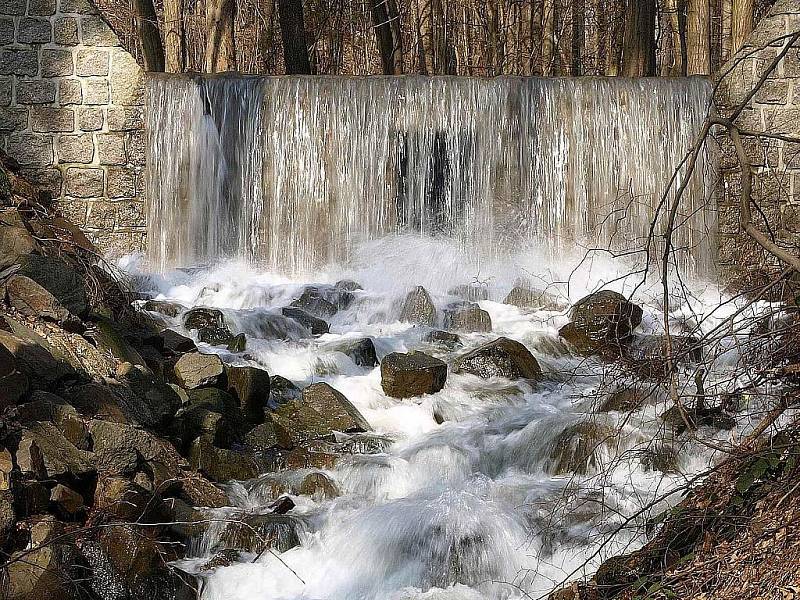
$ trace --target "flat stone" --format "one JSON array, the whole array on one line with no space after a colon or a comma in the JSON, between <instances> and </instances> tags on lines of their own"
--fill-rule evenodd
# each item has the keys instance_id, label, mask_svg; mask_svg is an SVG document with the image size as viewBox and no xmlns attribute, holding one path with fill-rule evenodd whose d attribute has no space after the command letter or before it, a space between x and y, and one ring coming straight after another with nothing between
<instances>
[{"instance_id":1,"label":"flat stone","mask_svg":"<svg viewBox=\"0 0 800 600\"><path fill-rule=\"evenodd\" d=\"M220 358L214 354L202 354L198 352L182 355L175 365L175 374L180 384L187 389L192 389L214 385L224 380L225 370L224 366Z\"/></svg>"}]
</instances>

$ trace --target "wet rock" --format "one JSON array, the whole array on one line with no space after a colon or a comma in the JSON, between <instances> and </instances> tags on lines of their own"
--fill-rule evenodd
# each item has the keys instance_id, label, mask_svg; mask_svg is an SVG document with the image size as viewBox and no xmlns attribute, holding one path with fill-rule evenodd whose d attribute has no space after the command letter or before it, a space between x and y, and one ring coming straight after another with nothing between
<instances>
[{"instance_id":1,"label":"wet rock","mask_svg":"<svg viewBox=\"0 0 800 600\"><path fill-rule=\"evenodd\" d=\"M311 287L307 287L298 299L294 300L289 306L298 308L312 315L323 318L328 318L334 316L338 311L338 307L332 302L328 300L319 288Z\"/></svg>"},{"instance_id":2,"label":"wet rock","mask_svg":"<svg viewBox=\"0 0 800 600\"><path fill-rule=\"evenodd\" d=\"M400 321L431 327L435 326L436 322L437 314L435 306L425 287L418 286L407 294L399 316Z\"/></svg>"},{"instance_id":3,"label":"wet rock","mask_svg":"<svg viewBox=\"0 0 800 600\"><path fill-rule=\"evenodd\" d=\"M285 438L285 432L281 429L277 427L271 418L266 421L258 425L245 434L244 444L247 449L252 452L264 452L277 447L290 448L292 444L291 440Z\"/></svg>"},{"instance_id":4,"label":"wet rock","mask_svg":"<svg viewBox=\"0 0 800 600\"><path fill-rule=\"evenodd\" d=\"M339 455L330 452L311 450L304 448L295 448L285 455L285 460L282 467L289 470L310 469L317 469L330 470L334 468L339 459Z\"/></svg>"},{"instance_id":5,"label":"wet rock","mask_svg":"<svg viewBox=\"0 0 800 600\"><path fill-rule=\"evenodd\" d=\"M302 394L302 390L289 380L281 376L275 375L270 378L270 386L269 409L274 410L281 405L292 400L299 399Z\"/></svg>"},{"instance_id":6,"label":"wet rock","mask_svg":"<svg viewBox=\"0 0 800 600\"><path fill-rule=\"evenodd\" d=\"M165 512L165 520L170 523L168 530L182 541L188 545L192 539L200 536L208 530L210 524L206 522L203 511L199 510L178 498L166 498L163 503L163 508Z\"/></svg>"},{"instance_id":7,"label":"wet rock","mask_svg":"<svg viewBox=\"0 0 800 600\"><path fill-rule=\"evenodd\" d=\"M81 569L76 568L77 558L74 547L64 544L51 544L29 552L12 553L8 566L3 569L4 581L3 598L9 600L77 600L85 595L76 583L82 578Z\"/></svg>"},{"instance_id":8,"label":"wet rock","mask_svg":"<svg viewBox=\"0 0 800 600\"><path fill-rule=\"evenodd\" d=\"M251 457L245 454L231 450L218 448L213 445L212 440L205 436L200 436L191 445L189 456L192 468L199 471L213 481L222 483L233 480L241 481L251 479L257 476L259 470L257 465Z\"/></svg>"},{"instance_id":9,"label":"wet rock","mask_svg":"<svg viewBox=\"0 0 800 600\"><path fill-rule=\"evenodd\" d=\"M126 338L124 333L121 328L104 319L96 322L93 330L87 332L87 336L93 340L99 350L113 356L118 362L128 363L142 367L149 370L146 362L141 355Z\"/></svg>"},{"instance_id":10,"label":"wet rock","mask_svg":"<svg viewBox=\"0 0 800 600\"><path fill-rule=\"evenodd\" d=\"M16 454L17 463L22 473L29 473L41 479L51 479L62 476L67 476L77 479L87 477L95 472L89 454L79 450L71 443L65 437L53 424L46 422L36 422L23 430Z\"/></svg>"},{"instance_id":11,"label":"wet rock","mask_svg":"<svg viewBox=\"0 0 800 600\"><path fill-rule=\"evenodd\" d=\"M295 503L287 496L282 496L270 504L268 508L270 508L273 514L283 515L289 512L295 508Z\"/></svg>"},{"instance_id":12,"label":"wet rock","mask_svg":"<svg viewBox=\"0 0 800 600\"><path fill-rule=\"evenodd\" d=\"M448 290L448 295L455 296L469 302L477 302L489 299L489 294L488 288L486 285L474 284L462 284Z\"/></svg>"},{"instance_id":13,"label":"wet rock","mask_svg":"<svg viewBox=\"0 0 800 600\"><path fill-rule=\"evenodd\" d=\"M301 445L311 440L333 438L333 430L326 417L315 410L300 399L289 401L280 405L271 415L272 420L276 428L278 439L289 440L292 445Z\"/></svg>"},{"instance_id":14,"label":"wet rock","mask_svg":"<svg viewBox=\"0 0 800 600\"><path fill-rule=\"evenodd\" d=\"M412 352L407 354L399 353L392 353L386 356L381 364L381 384L384 391L388 396L399 398L406 398L437 393L444 387L447 377L447 365L443 361L420 352Z\"/></svg>"},{"instance_id":15,"label":"wet rock","mask_svg":"<svg viewBox=\"0 0 800 600\"><path fill-rule=\"evenodd\" d=\"M0 346L0 410L15 405L27 395L29 390L29 384L28 377L23 373L18 370L16 361L13 355L4 347Z\"/></svg>"},{"instance_id":16,"label":"wet rock","mask_svg":"<svg viewBox=\"0 0 800 600\"><path fill-rule=\"evenodd\" d=\"M301 495L309 496L316 502L335 498L339 496L340 492L337 485L324 473L316 472L308 475L304 478L300 486L299 491Z\"/></svg>"},{"instance_id":17,"label":"wet rock","mask_svg":"<svg viewBox=\"0 0 800 600\"><path fill-rule=\"evenodd\" d=\"M159 428L166 426L170 421L182 404L180 396L168 385L156 379L150 370L128 363L121 363L117 369L116 374L118 380L128 386L146 405L153 416L153 424Z\"/></svg>"},{"instance_id":18,"label":"wet rock","mask_svg":"<svg viewBox=\"0 0 800 600\"><path fill-rule=\"evenodd\" d=\"M582 298L573 306L570 312L571 322L560 330L559 334L570 343L577 352L584 355L598 354L608 358L620 357L624 346L631 341L632 332L641 323L643 312L640 307L630 302L621 294L608 290L603 290Z\"/></svg>"},{"instance_id":19,"label":"wet rock","mask_svg":"<svg viewBox=\"0 0 800 600\"><path fill-rule=\"evenodd\" d=\"M631 342L625 348L624 357L625 363L631 367L640 377L651 378L660 378L668 375L670 362L668 358L666 336L658 335L638 335L633 337ZM702 358L702 344L698 339L691 336L670 335L670 339L672 350L671 356L674 364L681 364L699 362Z\"/></svg>"},{"instance_id":20,"label":"wet rock","mask_svg":"<svg viewBox=\"0 0 800 600\"><path fill-rule=\"evenodd\" d=\"M256 424L264 422L264 411L267 407L270 395L271 378L267 371L251 366L244 366L238 367L226 366L227 389L238 401L245 418L248 422Z\"/></svg>"},{"instance_id":21,"label":"wet rock","mask_svg":"<svg viewBox=\"0 0 800 600\"><path fill-rule=\"evenodd\" d=\"M226 346L228 351L232 353L243 353L246 349L246 335L243 333L239 333L234 336L227 342Z\"/></svg>"},{"instance_id":22,"label":"wet rock","mask_svg":"<svg viewBox=\"0 0 800 600\"><path fill-rule=\"evenodd\" d=\"M224 315L221 311L217 309L200 307L191 309L183 315L183 323L185 328L190 331L197 331L198 339L203 342L212 345L228 346L235 336L231 330L227 326Z\"/></svg>"},{"instance_id":23,"label":"wet rock","mask_svg":"<svg viewBox=\"0 0 800 600\"><path fill-rule=\"evenodd\" d=\"M50 502L55 513L61 518L65 520L69 520L74 519L84 513L86 509L83 498L79 493L66 486L58 483L51 491L50 496Z\"/></svg>"},{"instance_id":24,"label":"wet rock","mask_svg":"<svg viewBox=\"0 0 800 600\"><path fill-rule=\"evenodd\" d=\"M141 520L160 520L163 511L160 499L154 497L153 493L140 485L123 477L113 476L104 476L99 479L95 490L93 510L102 514L106 517L125 522L135 522Z\"/></svg>"},{"instance_id":25,"label":"wet rock","mask_svg":"<svg viewBox=\"0 0 800 600\"><path fill-rule=\"evenodd\" d=\"M193 340L170 329L165 329L159 334L162 340L162 349L170 355L179 355L184 353L193 352L196 350L196 346Z\"/></svg>"},{"instance_id":26,"label":"wet rock","mask_svg":"<svg viewBox=\"0 0 800 600\"><path fill-rule=\"evenodd\" d=\"M659 471L668 474L680 473L680 458L677 449L671 446L654 442L653 444L644 450L642 458L642 466L647 470Z\"/></svg>"},{"instance_id":27,"label":"wet rock","mask_svg":"<svg viewBox=\"0 0 800 600\"><path fill-rule=\"evenodd\" d=\"M23 275L16 274L9 278L5 284L5 298L7 303L22 315L30 317L38 317L61 323L73 317L69 310L61 304L53 294L33 280Z\"/></svg>"},{"instance_id":28,"label":"wet rock","mask_svg":"<svg viewBox=\"0 0 800 600\"><path fill-rule=\"evenodd\" d=\"M337 453L346 454L377 454L384 453L395 441L390 437L369 432L351 434L347 434L336 432L334 436L335 440L333 447Z\"/></svg>"},{"instance_id":29,"label":"wet rock","mask_svg":"<svg viewBox=\"0 0 800 600\"><path fill-rule=\"evenodd\" d=\"M334 346L333 349L346 355L357 365L365 367L374 367L379 364L373 340L370 338L361 338L354 340L348 340Z\"/></svg>"},{"instance_id":30,"label":"wet rock","mask_svg":"<svg viewBox=\"0 0 800 600\"><path fill-rule=\"evenodd\" d=\"M611 393L603 400L598 409L600 413L611 412L631 412L639 409L646 403L653 398L653 391L639 387L633 387L622 388Z\"/></svg>"},{"instance_id":31,"label":"wet rock","mask_svg":"<svg viewBox=\"0 0 800 600\"><path fill-rule=\"evenodd\" d=\"M360 284L355 281L347 279L344 279L337 282L334 287L337 290L349 292L353 292L358 290L362 290L363 288Z\"/></svg>"},{"instance_id":32,"label":"wet rock","mask_svg":"<svg viewBox=\"0 0 800 600\"><path fill-rule=\"evenodd\" d=\"M469 304L450 308L445 311L445 328L457 331L486 333L492 331L492 323L489 313L483 310L476 304Z\"/></svg>"},{"instance_id":33,"label":"wet rock","mask_svg":"<svg viewBox=\"0 0 800 600\"><path fill-rule=\"evenodd\" d=\"M238 522L229 523L217 545L218 549L231 548L254 554L258 554L270 549L281 553L299 545L300 522L295 517L270 513L262 515L247 515L240 518Z\"/></svg>"},{"instance_id":34,"label":"wet rock","mask_svg":"<svg viewBox=\"0 0 800 600\"><path fill-rule=\"evenodd\" d=\"M188 307L176 302L160 300L147 300L142 306L143 311L156 312L174 318L188 310Z\"/></svg>"},{"instance_id":35,"label":"wet rock","mask_svg":"<svg viewBox=\"0 0 800 600\"><path fill-rule=\"evenodd\" d=\"M534 290L520 286L515 286L505 298L504 303L524 309L556 311L564 310L567 306L567 303L554 295L542 290Z\"/></svg>"},{"instance_id":36,"label":"wet rock","mask_svg":"<svg viewBox=\"0 0 800 600\"><path fill-rule=\"evenodd\" d=\"M425 342L451 350L462 346L463 344L460 337L456 334L444 331L435 330L428 333L423 337L423 341Z\"/></svg>"},{"instance_id":37,"label":"wet rock","mask_svg":"<svg viewBox=\"0 0 800 600\"><path fill-rule=\"evenodd\" d=\"M314 316L299 308L289 306L281 309L281 313L285 316L297 322L316 336L325 334L329 332L329 327L327 322Z\"/></svg>"},{"instance_id":38,"label":"wet rock","mask_svg":"<svg viewBox=\"0 0 800 600\"><path fill-rule=\"evenodd\" d=\"M326 383L318 383L306 387L302 393L302 403L325 417L328 426L331 430L343 432L362 432L371 430L370 425L356 408L343 394Z\"/></svg>"},{"instance_id":39,"label":"wet rock","mask_svg":"<svg viewBox=\"0 0 800 600\"><path fill-rule=\"evenodd\" d=\"M177 379L181 386L187 389L192 389L216 385L224 381L225 369L221 359L216 354L202 354L198 352L182 355L175 365L174 370Z\"/></svg>"},{"instance_id":40,"label":"wet rock","mask_svg":"<svg viewBox=\"0 0 800 600\"><path fill-rule=\"evenodd\" d=\"M541 378L542 372L536 359L523 344L505 337L501 337L457 358L453 363L453 372L458 373L469 373L483 378L496 377L504 377L510 379L517 379L521 378L535 380Z\"/></svg>"},{"instance_id":41,"label":"wet rock","mask_svg":"<svg viewBox=\"0 0 800 600\"><path fill-rule=\"evenodd\" d=\"M222 567L227 567L237 562L241 555L241 551L234 549L226 549L218 552L209 560L199 567L199 572L210 572Z\"/></svg>"},{"instance_id":42,"label":"wet rock","mask_svg":"<svg viewBox=\"0 0 800 600\"><path fill-rule=\"evenodd\" d=\"M601 447L613 438L614 430L608 424L592 421L583 421L567 427L554 440L547 466L549 472L555 475L574 473L579 474L584 474L599 467Z\"/></svg>"},{"instance_id":43,"label":"wet rock","mask_svg":"<svg viewBox=\"0 0 800 600\"><path fill-rule=\"evenodd\" d=\"M146 462L150 467L159 466L172 478L177 477L186 462L169 442L157 437L149 432L130 425L97 420L93 420L89 427L93 442L94 460L100 472L114 474L135 472L142 461Z\"/></svg>"},{"instance_id":44,"label":"wet rock","mask_svg":"<svg viewBox=\"0 0 800 600\"><path fill-rule=\"evenodd\" d=\"M180 474L177 484L177 488L174 493L192 506L201 507L218 508L230 505L230 501L224 491L215 485L210 481L198 473L189 472L185 472Z\"/></svg>"},{"instance_id":45,"label":"wet rock","mask_svg":"<svg viewBox=\"0 0 800 600\"><path fill-rule=\"evenodd\" d=\"M679 407L673 406L661 415L661 419L667 424L673 428L676 434L680 435L689 429L696 429L703 426L726 430L733 429L736 425L736 421L734 417L726 412L722 406L698 406L690 407L684 406L685 419Z\"/></svg>"}]
</instances>

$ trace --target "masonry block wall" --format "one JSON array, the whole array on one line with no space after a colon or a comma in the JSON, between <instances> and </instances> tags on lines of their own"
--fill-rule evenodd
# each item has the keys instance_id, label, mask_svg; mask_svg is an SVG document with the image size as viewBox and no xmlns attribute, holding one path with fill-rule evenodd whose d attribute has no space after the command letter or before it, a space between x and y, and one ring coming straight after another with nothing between
<instances>
[{"instance_id":1,"label":"masonry block wall","mask_svg":"<svg viewBox=\"0 0 800 600\"><path fill-rule=\"evenodd\" d=\"M118 38L100 16L89 0L0 0L0 146L21 164L32 178L52 191L62 213L84 228L100 249L112 256L143 249L145 234L143 175L145 163L143 106L143 73L133 57L121 47Z\"/></svg>"},{"instance_id":2,"label":"masonry block wall","mask_svg":"<svg viewBox=\"0 0 800 600\"><path fill-rule=\"evenodd\" d=\"M753 221L765 233L770 234L777 243L800 253L800 144L768 138L746 137L744 141L754 174L753 187ZM719 74L719 87L714 101L721 116L729 116L734 108L745 101L772 63L789 42L788 36L800 30L800 0L778 0L768 16L762 20L746 44ZM742 130L800 137L800 44L796 44L788 52L755 95L735 123ZM724 134L717 137L721 147L721 177L718 200L720 229L719 260L725 271L734 274L759 268L775 261L741 231L739 222L740 180L741 174L732 143Z\"/></svg>"}]
</instances>

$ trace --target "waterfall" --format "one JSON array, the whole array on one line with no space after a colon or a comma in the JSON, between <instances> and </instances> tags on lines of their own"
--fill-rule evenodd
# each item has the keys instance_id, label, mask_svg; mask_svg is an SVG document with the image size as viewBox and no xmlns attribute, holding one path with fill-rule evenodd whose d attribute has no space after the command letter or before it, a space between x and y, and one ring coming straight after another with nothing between
<instances>
[{"instance_id":1,"label":"waterfall","mask_svg":"<svg viewBox=\"0 0 800 600\"><path fill-rule=\"evenodd\" d=\"M578 79L422 77L193 77L153 76L148 83L148 252L153 267L160 269L228 258L293 272L307 272L327 263L345 261L357 243L395 233L447 236L462 245L477 262L532 244L542 244L553 257L566 250L597 248L623 254L642 252L662 197L670 204L676 185L665 194L673 175L692 146L710 107L711 83L701 78L669 79L582 78ZM712 194L715 181L713 155L705 150L678 208L678 265L694 273L711 271L714 259Z\"/></svg>"}]
</instances>

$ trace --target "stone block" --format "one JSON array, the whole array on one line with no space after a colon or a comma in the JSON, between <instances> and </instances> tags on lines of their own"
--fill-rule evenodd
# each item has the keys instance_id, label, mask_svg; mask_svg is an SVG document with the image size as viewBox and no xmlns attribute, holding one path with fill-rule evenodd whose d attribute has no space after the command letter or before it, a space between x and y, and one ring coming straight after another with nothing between
<instances>
[{"instance_id":1,"label":"stone block","mask_svg":"<svg viewBox=\"0 0 800 600\"><path fill-rule=\"evenodd\" d=\"M133 169L118 167L110 167L107 171L107 176L106 195L110 198L130 198L134 197L136 193L135 186L135 174ZM137 225L142 223L136 223Z\"/></svg>"},{"instance_id":2,"label":"stone block","mask_svg":"<svg viewBox=\"0 0 800 600\"><path fill-rule=\"evenodd\" d=\"M68 76L74 74L73 57L72 50L54 49L43 49L41 58L42 64L42 76L47 77Z\"/></svg>"},{"instance_id":3,"label":"stone block","mask_svg":"<svg viewBox=\"0 0 800 600\"><path fill-rule=\"evenodd\" d=\"M107 122L109 131L124 131L139 130L144 127L144 109L141 107L130 107L110 106L107 111Z\"/></svg>"},{"instance_id":4,"label":"stone block","mask_svg":"<svg viewBox=\"0 0 800 600\"><path fill-rule=\"evenodd\" d=\"M20 19L17 32L17 42L24 44L43 44L52 41L52 27L51 23L48 19L27 17Z\"/></svg>"},{"instance_id":5,"label":"stone block","mask_svg":"<svg viewBox=\"0 0 800 600\"><path fill-rule=\"evenodd\" d=\"M17 104L50 104L55 102L56 92L56 84L51 80L19 80L17 86Z\"/></svg>"},{"instance_id":6,"label":"stone block","mask_svg":"<svg viewBox=\"0 0 800 600\"><path fill-rule=\"evenodd\" d=\"M128 202L120 202L118 206L117 219L117 225L120 227L142 227L146 225L145 209L144 202L134 201Z\"/></svg>"},{"instance_id":7,"label":"stone block","mask_svg":"<svg viewBox=\"0 0 800 600\"><path fill-rule=\"evenodd\" d=\"M82 14L96 14L96 11L90 0L59 0L59 9L61 13Z\"/></svg>"},{"instance_id":8,"label":"stone block","mask_svg":"<svg viewBox=\"0 0 800 600\"><path fill-rule=\"evenodd\" d=\"M94 201L89 203L87 213L86 226L103 230L113 230L116 219L116 207L115 203L104 201Z\"/></svg>"},{"instance_id":9,"label":"stone block","mask_svg":"<svg viewBox=\"0 0 800 600\"><path fill-rule=\"evenodd\" d=\"M135 167L144 167L146 160L146 140L144 131L132 131L126 134L126 149L128 162Z\"/></svg>"},{"instance_id":10,"label":"stone block","mask_svg":"<svg viewBox=\"0 0 800 600\"><path fill-rule=\"evenodd\" d=\"M78 109L77 122L78 120L78 129L89 132L90 131L98 131L102 129L104 124L104 117L103 108L83 107Z\"/></svg>"},{"instance_id":11,"label":"stone block","mask_svg":"<svg viewBox=\"0 0 800 600\"><path fill-rule=\"evenodd\" d=\"M31 110L30 121L31 129L35 132L45 133L48 132L72 132L75 128L74 110L69 108L35 107Z\"/></svg>"},{"instance_id":12,"label":"stone block","mask_svg":"<svg viewBox=\"0 0 800 600\"><path fill-rule=\"evenodd\" d=\"M800 206L791 204L787 204L782 211L782 227L789 232L793 234L800 233Z\"/></svg>"},{"instance_id":13,"label":"stone block","mask_svg":"<svg viewBox=\"0 0 800 600\"><path fill-rule=\"evenodd\" d=\"M14 23L12 18L8 17L2 17L0 20L0 46L11 45L14 41Z\"/></svg>"},{"instance_id":14,"label":"stone block","mask_svg":"<svg viewBox=\"0 0 800 600\"><path fill-rule=\"evenodd\" d=\"M84 45L89 46L114 46L119 43L117 37L100 16L89 16L87 17L82 17L80 22L81 38Z\"/></svg>"},{"instance_id":15,"label":"stone block","mask_svg":"<svg viewBox=\"0 0 800 600\"><path fill-rule=\"evenodd\" d=\"M27 128L28 116L28 108L4 108L0 108L0 131L15 131Z\"/></svg>"},{"instance_id":16,"label":"stone block","mask_svg":"<svg viewBox=\"0 0 800 600\"><path fill-rule=\"evenodd\" d=\"M58 101L62 106L67 105L82 104L82 95L81 82L76 79L61 79L59 83Z\"/></svg>"},{"instance_id":17,"label":"stone block","mask_svg":"<svg viewBox=\"0 0 800 600\"><path fill-rule=\"evenodd\" d=\"M47 166L53 164L53 141L51 136L32 134L17 134L9 137L8 144L8 151L21 165L42 166Z\"/></svg>"},{"instance_id":18,"label":"stone block","mask_svg":"<svg viewBox=\"0 0 800 600\"><path fill-rule=\"evenodd\" d=\"M81 198L91 198L103 196L104 190L104 171L100 169L70 167L66 171L66 195L75 196Z\"/></svg>"},{"instance_id":19,"label":"stone block","mask_svg":"<svg viewBox=\"0 0 800 600\"><path fill-rule=\"evenodd\" d=\"M94 142L92 134L80 134L76 135L63 135L59 136L57 149L58 159L59 163L81 163L85 164L93 162L94 156Z\"/></svg>"},{"instance_id":20,"label":"stone block","mask_svg":"<svg viewBox=\"0 0 800 600\"><path fill-rule=\"evenodd\" d=\"M86 200L69 198L64 201L57 202L55 208L67 219L73 223L81 227L85 226L88 202Z\"/></svg>"},{"instance_id":21,"label":"stone block","mask_svg":"<svg viewBox=\"0 0 800 600\"><path fill-rule=\"evenodd\" d=\"M108 50L89 48L78 51L76 58L76 74L82 76L107 76L109 71L109 54Z\"/></svg>"},{"instance_id":22,"label":"stone block","mask_svg":"<svg viewBox=\"0 0 800 600\"><path fill-rule=\"evenodd\" d=\"M36 50L26 49L2 49L0 52L0 75L36 76L39 70L38 55Z\"/></svg>"},{"instance_id":23,"label":"stone block","mask_svg":"<svg viewBox=\"0 0 800 600\"><path fill-rule=\"evenodd\" d=\"M746 42L746 47L755 48L769 45L780 46L786 40L777 40L787 34L785 19L781 16L767 16L760 21L757 28L751 35Z\"/></svg>"},{"instance_id":24,"label":"stone block","mask_svg":"<svg viewBox=\"0 0 800 600\"><path fill-rule=\"evenodd\" d=\"M54 26L53 31L55 43L64 46L74 46L79 43L78 26L78 20L74 17L60 17L54 21Z\"/></svg>"},{"instance_id":25,"label":"stone block","mask_svg":"<svg viewBox=\"0 0 800 600\"><path fill-rule=\"evenodd\" d=\"M784 79L780 80L767 80L756 93L754 99L757 103L768 104L787 104L790 100L790 81Z\"/></svg>"},{"instance_id":26,"label":"stone block","mask_svg":"<svg viewBox=\"0 0 800 600\"><path fill-rule=\"evenodd\" d=\"M108 165L124 165L127 161L125 147L125 140L122 134L112 133L107 134L101 134L97 135L97 143L99 160L101 164Z\"/></svg>"},{"instance_id":27,"label":"stone block","mask_svg":"<svg viewBox=\"0 0 800 600\"><path fill-rule=\"evenodd\" d=\"M25 14L27 6L27 0L3 0L3 2L0 6L0 14L20 16Z\"/></svg>"},{"instance_id":28,"label":"stone block","mask_svg":"<svg viewBox=\"0 0 800 600\"><path fill-rule=\"evenodd\" d=\"M11 102L12 98L12 79L7 77L0 77L0 106L9 106Z\"/></svg>"},{"instance_id":29,"label":"stone block","mask_svg":"<svg viewBox=\"0 0 800 600\"><path fill-rule=\"evenodd\" d=\"M31 182L45 190L50 191L54 198L61 195L63 178L60 170L56 168L28 168L23 170L23 173Z\"/></svg>"},{"instance_id":30,"label":"stone block","mask_svg":"<svg viewBox=\"0 0 800 600\"><path fill-rule=\"evenodd\" d=\"M28 5L28 15L35 16L53 16L56 12L56 7L57 3L56 0L29 0Z\"/></svg>"},{"instance_id":31,"label":"stone block","mask_svg":"<svg viewBox=\"0 0 800 600\"><path fill-rule=\"evenodd\" d=\"M109 103L109 90L108 81L104 78L90 78L84 81L84 104L91 105L104 105Z\"/></svg>"},{"instance_id":32,"label":"stone block","mask_svg":"<svg viewBox=\"0 0 800 600\"><path fill-rule=\"evenodd\" d=\"M144 76L142 70L131 55L121 49L116 49L112 55L110 75L113 103L117 105L144 105Z\"/></svg>"},{"instance_id":33,"label":"stone block","mask_svg":"<svg viewBox=\"0 0 800 600\"><path fill-rule=\"evenodd\" d=\"M782 108L780 109L765 109L765 120L767 125L766 131L776 134L797 135L800 130L800 109L796 108Z\"/></svg>"}]
</instances>

